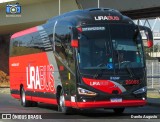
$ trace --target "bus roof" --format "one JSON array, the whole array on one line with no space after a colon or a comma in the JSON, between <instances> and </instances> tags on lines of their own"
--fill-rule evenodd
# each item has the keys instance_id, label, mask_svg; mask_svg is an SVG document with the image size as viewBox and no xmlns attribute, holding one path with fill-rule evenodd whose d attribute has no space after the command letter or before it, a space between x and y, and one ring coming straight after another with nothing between
<instances>
[{"instance_id":1,"label":"bus roof","mask_svg":"<svg viewBox=\"0 0 160 122\"><path fill-rule=\"evenodd\" d=\"M83 23L88 24L94 23L95 24L100 23L115 22L123 21L124 22L133 22L130 18L123 15L117 10L108 8L92 8L88 9L82 10L77 10L65 13L59 16L54 17L48 20L46 24L52 23L56 21L60 21L62 20L67 22L67 21L71 23L75 26L79 26ZM16 33L11 36L11 40L12 39L26 35L31 33L36 32L39 30L39 26L36 26Z\"/></svg>"},{"instance_id":2,"label":"bus roof","mask_svg":"<svg viewBox=\"0 0 160 122\"><path fill-rule=\"evenodd\" d=\"M92 23L105 23L114 22L112 21L116 22L120 22L121 21L126 22L133 21L130 18L123 15L117 10L108 8L92 8L88 9L82 10L77 10L65 13L59 16L54 17L48 20L47 23L58 21L62 20L71 22L75 26L80 26L81 23L91 24Z\"/></svg>"}]
</instances>

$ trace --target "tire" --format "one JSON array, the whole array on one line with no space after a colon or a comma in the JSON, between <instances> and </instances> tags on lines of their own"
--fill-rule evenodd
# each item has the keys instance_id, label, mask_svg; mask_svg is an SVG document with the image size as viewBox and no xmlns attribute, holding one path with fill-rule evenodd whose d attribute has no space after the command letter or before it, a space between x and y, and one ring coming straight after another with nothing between
<instances>
[{"instance_id":1,"label":"tire","mask_svg":"<svg viewBox=\"0 0 160 122\"><path fill-rule=\"evenodd\" d=\"M118 114L122 114L124 112L125 108L114 108L113 111L114 109L114 113Z\"/></svg>"},{"instance_id":2,"label":"tire","mask_svg":"<svg viewBox=\"0 0 160 122\"><path fill-rule=\"evenodd\" d=\"M37 107L38 105L38 103L33 101L31 101L31 106L33 107Z\"/></svg>"},{"instance_id":3,"label":"tire","mask_svg":"<svg viewBox=\"0 0 160 122\"><path fill-rule=\"evenodd\" d=\"M73 109L71 107L67 107L65 106L65 102L64 93L62 89L60 92L60 97L59 95L57 102L58 100L58 111L63 113L66 114L73 114Z\"/></svg>"},{"instance_id":4,"label":"tire","mask_svg":"<svg viewBox=\"0 0 160 122\"><path fill-rule=\"evenodd\" d=\"M21 89L21 96L20 94L21 97L20 102L21 100L21 104L23 107L27 107L31 106L31 102L27 100L26 99L25 91L23 87Z\"/></svg>"}]
</instances>

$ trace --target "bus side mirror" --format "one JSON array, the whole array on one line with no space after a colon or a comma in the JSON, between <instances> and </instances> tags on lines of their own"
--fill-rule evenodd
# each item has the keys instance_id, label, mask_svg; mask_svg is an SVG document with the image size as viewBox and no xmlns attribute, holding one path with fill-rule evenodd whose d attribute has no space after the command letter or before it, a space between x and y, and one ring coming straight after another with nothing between
<instances>
[{"instance_id":1,"label":"bus side mirror","mask_svg":"<svg viewBox=\"0 0 160 122\"><path fill-rule=\"evenodd\" d=\"M139 24L139 27L142 38L144 46L147 46L149 48L153 46L153 35L151 29L145 26L140 26Z\"/></svg>"}]
</instances>

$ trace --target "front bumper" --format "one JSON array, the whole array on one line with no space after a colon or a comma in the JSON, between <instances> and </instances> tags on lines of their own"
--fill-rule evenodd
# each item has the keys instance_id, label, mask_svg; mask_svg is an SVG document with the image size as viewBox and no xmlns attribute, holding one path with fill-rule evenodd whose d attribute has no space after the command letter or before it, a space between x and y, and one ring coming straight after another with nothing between
<instances>
[{"instance_id":1,"label":"front bumper","mask_svg":"<svg viewBox=\"0 0 160 122\"><path fill-rule=\"evenodd\" d=\"M124 107L135 107L142 106L146 105L147 101L145 100L124 100L121 102L117 102L103 101L97 101L93 102L95 101L91 102L77 102L77 107L80 108L109 108Z\"/></svg>"}]
</instances>

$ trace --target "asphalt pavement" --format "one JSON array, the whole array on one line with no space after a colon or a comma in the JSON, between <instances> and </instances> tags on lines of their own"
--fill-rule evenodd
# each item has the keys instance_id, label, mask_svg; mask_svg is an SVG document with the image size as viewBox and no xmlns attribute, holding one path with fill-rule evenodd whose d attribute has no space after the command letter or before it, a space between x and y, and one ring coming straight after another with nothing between
<instances>
[{"instance_id":1,"label":"asphalt pavement","mask_svg":"<svg viewBox=\"0 0 160 122\"><path fill-rule=\"evenodd\" d=\"M30 115L34 115L38 117L41 116L42 120L52 121L55 120L59 122L64 120L67 121L71 122L75 120L77 121L75 122L82 122L99 121L97 122L104 121L110 121L110 122L114 120L114 122L118 122L121 120L123 120L123 122L130 122L136 119L138 119L138 121L152 121L150 122L159 121L160 119L160 108L156 106L153 106L147 105L143 107L140 107L126 108L123 114L119 115L115 114L112 109L97 109L85 110L81 110L75 111L77 112L72 115L64 115L63 113L59 113L57 110L57 106L39 103L38 107L29 107L25 108L20 105L20 101L15 99L10 96L10 94L1 94L0 92L0 117L2 117L2 114L11 114L12 118L13 116L12 120L8 120L0 119L0 122L9 121L7 122L13 121L17 122L17 118L16 118L18 115L22 117ZM41 121L41 120L37 120L38 122ZM25 121L29 121L27 120L22 120ZM36 121L34 120L33 120L34 122ZM147 118L142 118L145 117Z\"/></svg>"},{"instance_id":2,"label":"asphalt pavement","mask_svg":"<svg viewBox=\"0 0 160 122\"><path fill-rule=\"evenodd\" d=\"M147 97L147 101L148 105L155 106L159 107L160 109L160 94L159 89L148 89L147 93L150 94L148 98Z\"/></svg>"}]
</instances>

